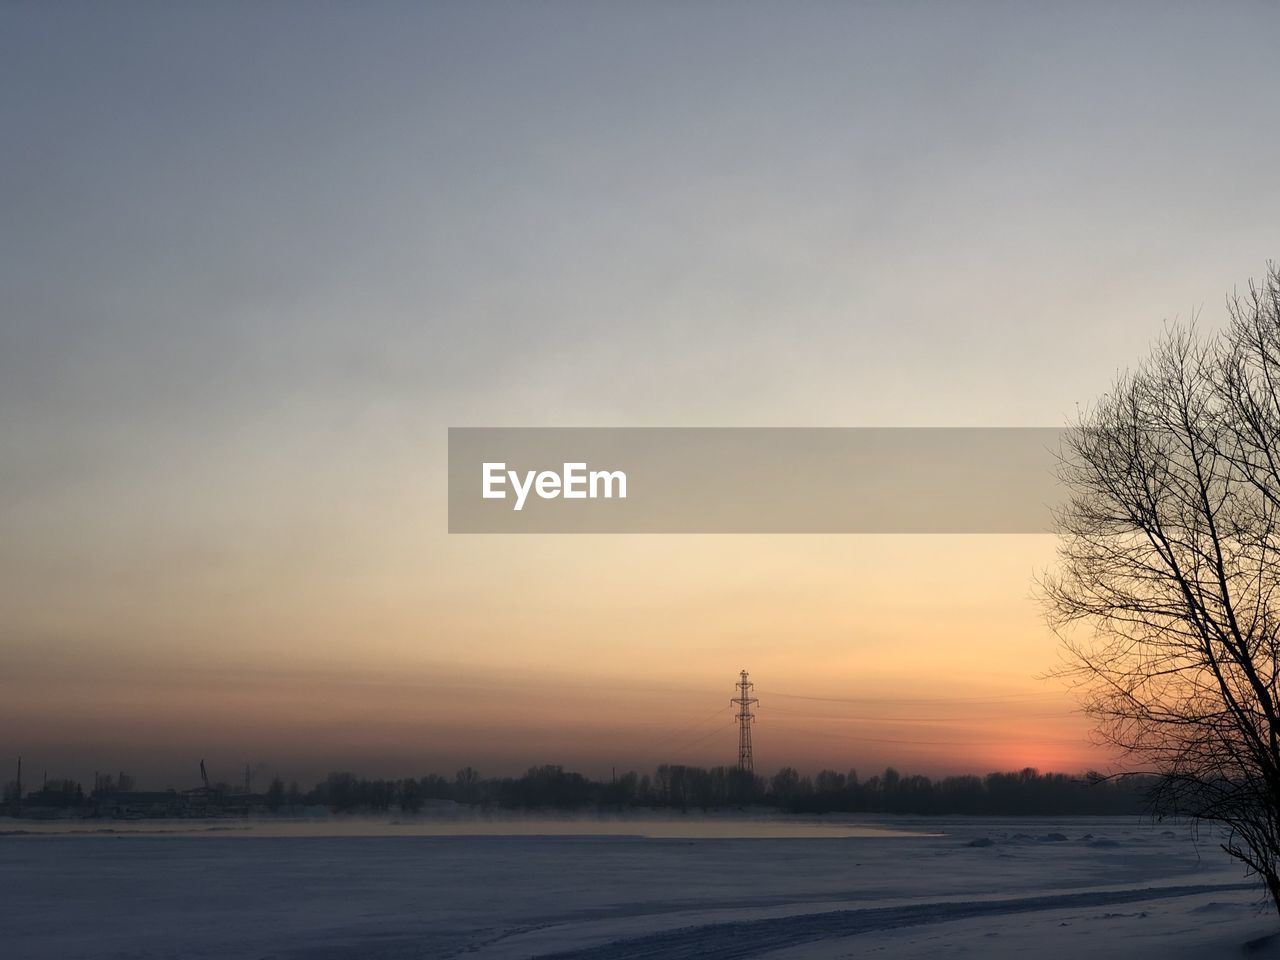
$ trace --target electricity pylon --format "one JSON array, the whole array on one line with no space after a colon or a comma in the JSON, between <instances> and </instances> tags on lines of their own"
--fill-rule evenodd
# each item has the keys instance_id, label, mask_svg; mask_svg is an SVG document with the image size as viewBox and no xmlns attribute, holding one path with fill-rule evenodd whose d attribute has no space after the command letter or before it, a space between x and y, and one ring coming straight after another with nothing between
<instances>
[{"instance_id":1,"label":"electricity pylon","mask_svg":"<svg viewBox=\"0 0 1280 960\"><path fill-rule=\"evenodd\" d=\"M737 717L739 728L738 770L749 773L753 772L753 759L751 735L751 726L753 715L750 710L752 705L757 705L759 701L750 695L753 685L749 680L749 673L745 669L740 672L740 679L737 684L738 696L731 699L731 703L738 706Z\"/></svg>"}]
</instances>

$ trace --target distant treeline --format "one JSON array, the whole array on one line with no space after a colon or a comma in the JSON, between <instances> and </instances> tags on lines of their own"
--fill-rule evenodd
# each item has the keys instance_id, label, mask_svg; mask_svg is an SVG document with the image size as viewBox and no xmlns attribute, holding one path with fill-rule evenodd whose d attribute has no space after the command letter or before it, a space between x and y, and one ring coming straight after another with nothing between
<instances>
[{"instance_id":1,"label":"distant treeline","mask_svg":"<svg viewBox=\"0 0 1280 960\"><path fill-rule=\"evenodd\" d=\"M309 790L274 779L263 794L237 790L224 784L198 790L137 792L128 776L101 778L88 795L73 781L59 779L23 796L14 782L5 791L5 812L18 815L109 816L209 816L256 813L290 813L323 808L335 813L414 813L452 803L491 809L524 810L599 810L656 809L705 810L764 806L794 813L869 813L1007 815L1084 815L1143 813L1153 780L1137 777L1108 780L1089 775L1042 774L1035 770L949 777L903 776L893 768L861 780L856 773L825 770L810 778L787 766L768 778L725 767L706 768L663 764L651 775L631 772L599 781L554 765L535 766L519 777L485 778L469 766L449 778L436 774L404 779L366 779L347 772L333 772Z\"/></svg>"},{"instance_id":2,"label":"distant treeline","mask_svg":"<svg viewBox=\"0 0 1280 960\"><path fill-rule=\"evenodd\" d=\"M768 806L794 813L854 812L919 814L1066 815L1134 814L1143 812L1153 780L1137 777L1108 780L1089 775L1042 774L1035 770L933 779L919 775L903 776L893 768L861 780L856 773L825 770L810 778L789 767L767 778L741 772L735 768L660 765L652 776L629 772L607 780L593 780L558 766L533 767L519 778L483 778L467 767L450 780L434 774L415 780L385 781L360 779L346 773L333 773L306 797L335 811L399 809L414 813L428 801L447 801L512 809L665 808L710 810L729 807Z\"/></svg>"}]
</instances>

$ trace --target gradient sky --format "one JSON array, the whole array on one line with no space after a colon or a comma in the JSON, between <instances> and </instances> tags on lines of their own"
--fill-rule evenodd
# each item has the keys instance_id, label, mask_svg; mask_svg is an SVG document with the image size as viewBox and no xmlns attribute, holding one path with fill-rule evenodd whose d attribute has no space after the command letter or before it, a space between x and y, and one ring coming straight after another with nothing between
<instances>
[{"instance_id":1,"label":"gradient sky","mask_svg":"<svg viewBox=\"0 0 1280 960\"><path fill-rule=\"evenodd\" d=\"M759 767L955 770L1106 765L1060 683L1036 679L1054 666L1057 646L1032 598L1032 575L1053 560L1050 537L451 537L445 533L445 429L451 425L1056 426L1141 355L1166 317L1221 323L1223 296L1278 256L1275 4L244 4L170 4L3 3L0 16L0 752L61 777L128 768L148 784L193 782L200 757L228 780L247 763L304 780L336 767L400 776L473 764L490 774L553 761L590 771L735 759L727 702L738 669L751 669L762 703L756 734Z\"/></svg>"}]
</instances>

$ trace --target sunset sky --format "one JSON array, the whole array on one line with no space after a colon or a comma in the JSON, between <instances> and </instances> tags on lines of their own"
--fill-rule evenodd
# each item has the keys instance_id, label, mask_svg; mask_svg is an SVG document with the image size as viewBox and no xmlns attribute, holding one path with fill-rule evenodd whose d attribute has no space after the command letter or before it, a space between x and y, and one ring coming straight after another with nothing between
<instances>
[{"instance_id":1,"label":"sunset sky","mask_svg":"<svg viewBox=\"0 0 1280 960\"><path fill-rule=\"evenodd\" d=\"M1168 317L1221 323L1223 296L1277 258L1276 6L1228 5L669 4L131 5L6 4L0 12L0 291L0 780L20 753L29 769L90 781L94 769L134 771L145 786L193 785L204 757L216 778L235 779L246 764L304 782L334 768L397 777L474 765L488 776L551 761L598 775L668 762L732 763L737 755L727 702L739 669L750 669L761 701L755 735L758 773L784 766L937 773L1031 766L1075 771L1109 764L1053 670L1058 648L1034 599L1034 575L1054 560L1049 536L465 536L446 533L446 431L449 426L1058 426L1140 356Z\"/></svg>"}]
</instances>

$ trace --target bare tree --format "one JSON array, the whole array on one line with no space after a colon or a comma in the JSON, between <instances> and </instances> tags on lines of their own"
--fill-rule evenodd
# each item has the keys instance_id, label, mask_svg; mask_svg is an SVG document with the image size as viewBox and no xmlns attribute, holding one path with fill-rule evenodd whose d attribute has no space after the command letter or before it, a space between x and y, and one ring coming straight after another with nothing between
<instances>
[{"instance_id":1,"label":"bare tree","mask_svg":"<svg viewBox=\"0 0 1280 960\"><path fill-rule=\"evenodd\" d=\"M1224 849L1261 877L1280 911L1280 506L1280 272L1272 265L1264 282L1227 301L1231 321L1222 332L1207 336L1194 327L1170 327L1141 367L1118 378L1113 390L1080 416L1064 445L1061 474L1071 496L1059 515L1059 563L1043 584L1051 618L1066 640L1068 667L1104 740L1123 751L1130 763L1161 776L1154 800L1158 811L1218 822L1228 828Z\"/></svg>"}]
</instances>

